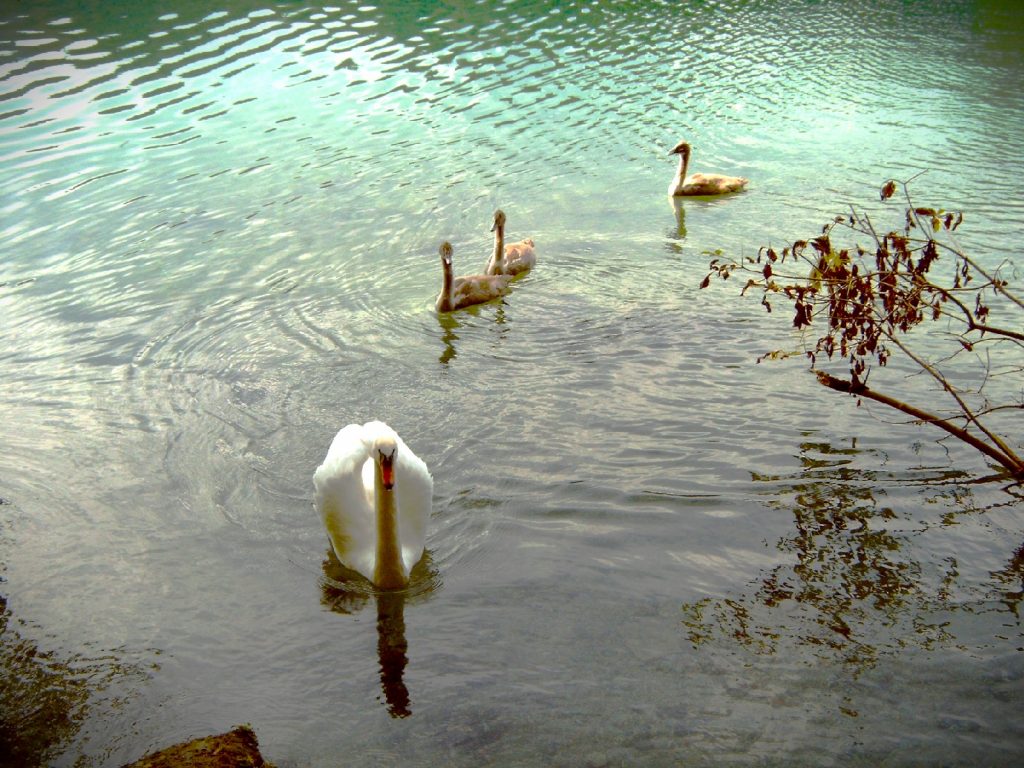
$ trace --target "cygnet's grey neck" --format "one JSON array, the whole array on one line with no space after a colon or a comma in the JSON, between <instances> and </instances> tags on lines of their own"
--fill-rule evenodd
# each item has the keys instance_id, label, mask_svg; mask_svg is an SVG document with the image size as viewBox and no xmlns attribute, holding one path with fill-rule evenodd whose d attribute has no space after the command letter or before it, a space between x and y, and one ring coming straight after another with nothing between
<instances>
[{"instance_id":1,"label":"cygnet's grey neck","mask_svg":"<svg viewBox=\"0 0 1024 768\"><path fill-rule=\"evenodd\" d=\"M494 230L495 234L494 239L494 245L492 257L493 263L501 267L503 261L504 251L504 242L503 225L499 224L495 224Z\"/></svg>"},{"instance_id":2,"label":"cygnet's grey neck","mask_svg":"<svg viewBox=\"0 0 1024 768\"><path fill-rule=\"evenodd\" d=\"M453 273L451 262L442 258L443 279L441 293L438 302L438 310L447 311L451 309L452 299L452 291L454 282Z\"/></svg>"},{"instance_id":3,"label":"cygnet's grey neck","mask_svg":"<svg viewBox=\"0 0 1024 768\"><path fill-rule=\"evenodd\" d=\"M682 151L679 155L679 164L678 175L680 183L685 181L689 158L688 153Z\"/></svg>"}]
</instances>

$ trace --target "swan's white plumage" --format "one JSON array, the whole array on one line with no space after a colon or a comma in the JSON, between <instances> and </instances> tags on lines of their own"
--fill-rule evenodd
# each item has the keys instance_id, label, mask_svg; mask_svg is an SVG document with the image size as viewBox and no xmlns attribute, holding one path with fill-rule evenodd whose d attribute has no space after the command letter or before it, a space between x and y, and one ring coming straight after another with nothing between
<instances>
[{"instance_id":1,"label":"swan's white plumage","mask_svg":"<svg viewBox=\"0 0 1024 768\"><path fill-rule=\"evenodd\" d=\"M406 576L423 555L432 499L433 481L426 464L413 453L395 431L383 422L373 421L362 425L350 424L339 431L333 440L325 458L314 474L315 502L338 560L373 581L377 554L377 525L375 501L375 459L372 453L375 442L381 438L390 438L397 446L394 468L398 536L402 562Z\"/></svg>"}]
</instances>

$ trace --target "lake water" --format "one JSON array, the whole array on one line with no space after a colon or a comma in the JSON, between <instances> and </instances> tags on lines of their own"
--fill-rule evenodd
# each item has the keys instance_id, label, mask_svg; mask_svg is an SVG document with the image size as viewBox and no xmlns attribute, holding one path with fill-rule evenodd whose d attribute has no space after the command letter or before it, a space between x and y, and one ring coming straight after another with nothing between
<instances>
[{"instance_id":1,"label":"lake water","mask_svg":"<svg viewBox=\"0 0 1024 768\"><path fill-rule=\"evenodd\" d=\"M413 3L175 3L91 4L47 1L5 6L0 19L0 410L1 697L0 743L9 764L116 766L179 740L252 723L266 757L282 767L354 765L1009 765L1024 743L1024 632L1021 625L1024 519L1020 498L974 451L821 388L800 362L754 364L759 354L794 342L787 317L766 313L731 282L698 291L712 250L738 256L811 235L854 202L888 225L900 223L899 205L878 203L879 184L927 170L912 186L919 202L965 210L960 242L989 264L1016 257L1024 211L1024 28L1013 5L994 2ZM312 505L312 474L340 426L386 419L432 469L436 490L426 560L408 594L381 597L340 571ZM503 302L438 318L439 242L451 239L458 271L477 271L488 256L494 208L507 211L509 238L534 237L540 263ZM693 168L751 177L747 193L673 207L665 196L680 138L694 144ZM890 386L914 391L895 366Z\"/></svg>"}]
</instances>

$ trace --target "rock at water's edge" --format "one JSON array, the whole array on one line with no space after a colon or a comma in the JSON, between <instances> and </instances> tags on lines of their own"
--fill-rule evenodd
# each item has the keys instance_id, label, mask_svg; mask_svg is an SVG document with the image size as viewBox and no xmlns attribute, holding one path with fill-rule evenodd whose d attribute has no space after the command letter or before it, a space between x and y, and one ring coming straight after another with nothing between
<instances>
[{"instance_id":1,"label":"rock at water's edge","mask_svg":"<svg viewBox=\"0 0 1024 768\"><path fill-rule=\"evenodd\" d=\"M250 727L245 725L236 727L228 733L200 738L189 742L178 744L148 755L124 768L275 768L272 764L264 760L260 752L255 734Z\"/></svg>"}]
</instances>

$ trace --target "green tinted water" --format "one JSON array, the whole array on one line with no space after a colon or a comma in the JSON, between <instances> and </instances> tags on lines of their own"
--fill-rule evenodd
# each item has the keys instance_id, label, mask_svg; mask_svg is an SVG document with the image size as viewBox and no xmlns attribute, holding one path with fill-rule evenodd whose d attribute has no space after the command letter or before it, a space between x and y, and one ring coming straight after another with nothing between
<instances>
[{"instance_id":1,"label":"green tinted water","mask_svg":"<svg viewBox=\"0 0 1024 768\"><path fill-rule=\"evenodd\" d=\"M937 435L824 395L799 365L753 366L757 355L791 341L789 331L726 285L698 292L710 249L741 255L810 235L852 201L895 223L901 212L874 202L880 182L928 170L914 185L921 202L966 209L963 242L990 264L1011 256L1024 211L1021 23L999 4L745 3L265 4L236 2L217 10L191 3L85 9L73 2L4 9L0 37L0 306L3 372L0 467L5 673L17 701L46 701L45 715L3 723L15 748L55 764L119 765L172 741L251 722L276 764L873 764L1006 762L1020 744L1019 509L998 486L971 483L989 470L973 453L935 443ZM383 603L339 574L311 504L311 475L341 425L376 418L388 420L435 473L429 564L408 599ZM436 246L449 238L459 270L479 270L489 253L491 213L502 206L511 238L534 237L540 264L503 303L439 319L431 309L441 280ZM675 165L666 151L683 137L695 145L694 168L751 177L748 193L673 207L663 195Z\"/></svg>"}]
</instances>

